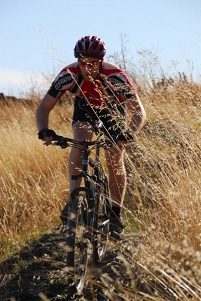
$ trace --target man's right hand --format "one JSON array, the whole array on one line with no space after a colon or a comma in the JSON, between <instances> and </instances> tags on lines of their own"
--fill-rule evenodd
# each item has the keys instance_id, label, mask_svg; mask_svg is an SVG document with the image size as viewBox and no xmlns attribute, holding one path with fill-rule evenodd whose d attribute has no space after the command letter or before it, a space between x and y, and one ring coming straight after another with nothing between
<instances>
[{"instance_id":1,"label":"man's right hand","mask_svg":"<svg viewBox=\"0 0 201 301\"><path fill-rule=\"evenodd\" d=\"M47 129L43 129L38 132L38 138L44 141L46 146L50 145L52 141L53 140L55 139L57 135L56 134L53 130L46 128Z\"/></svg>"}]
</instances>

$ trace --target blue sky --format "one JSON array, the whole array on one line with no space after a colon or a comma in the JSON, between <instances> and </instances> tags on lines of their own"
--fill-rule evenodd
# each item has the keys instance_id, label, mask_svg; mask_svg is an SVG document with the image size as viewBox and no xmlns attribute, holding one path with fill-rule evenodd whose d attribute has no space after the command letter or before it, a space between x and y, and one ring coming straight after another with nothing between
<instances>
[{"instance_id":1,"label":"blue sky","mask_svg":"<svg viewBox=\"0 0 201 301\"><path fill-rule=\"evenodd\" d=\"M120 37L126 35L126 47L128 51L128 56L133 57L133 60L137 60L137 51L150 50L156 54L165 70L169 70L172 61L176 62L180 71L188 72L187 60L194 64L195 76L199 77L201 73L201 0L104 0L100 1L92 0L16 0L0 0L0 34L1 38L0 47L0 91L8 95L17 95L24 92L32 85L36 85L47 91L49 83L42 83L44 74L57 74L62 67L74 61L73 50L76 40L85 35L98 35L105 41L107 48L107 56L121 50Z\"/></svg>"}]
</instances>

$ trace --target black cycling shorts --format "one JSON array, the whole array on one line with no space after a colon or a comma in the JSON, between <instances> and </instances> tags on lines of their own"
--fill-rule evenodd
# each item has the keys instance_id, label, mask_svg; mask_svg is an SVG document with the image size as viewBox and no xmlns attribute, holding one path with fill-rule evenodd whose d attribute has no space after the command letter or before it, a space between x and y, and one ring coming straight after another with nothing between
<instances>
[{"instance_id":1,"label":"black cycling shorts","mask_svg":"<svg viewBox=\"0 0 201 301\"><path fill-rule=\"evenodd\" d=\"M117 105L115 101L111 101L105 109L101 110L92 108L87 102L84 98L80 97L76 96L78 97L75 97L74 106L74 111L72 124L79 121L82 122L88 122L91 126L92 124L93 127L96 122L100 121L103 123L104 133L108 138L113 139L116 143L117 141L118 140L126 140L122 138L123 133L125 130L125 105Z\"/></svg>"}]
</instances>

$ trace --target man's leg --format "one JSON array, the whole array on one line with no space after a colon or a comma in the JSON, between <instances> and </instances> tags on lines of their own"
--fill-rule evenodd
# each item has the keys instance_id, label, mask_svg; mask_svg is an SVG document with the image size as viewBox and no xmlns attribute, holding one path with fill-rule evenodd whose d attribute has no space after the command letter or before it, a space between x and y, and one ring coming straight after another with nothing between
<instances>
[{"instance_id":1,"label":"man's leg","mask_svg":"<svg viewBox=\"0 0 201 301\"><path fill-rule=\"evenodd\" d=\"M121 209L123 204L126 188L126 172L124 164L124 142L118 140L118 147L112 148L106 151L106 156L108 168L109 176L109 184L111 197L112 201L111 222L113 225L111 223L111 235L116 238L120 240L123 236L124 232L123 230L124 226L121 216Z\"/></svg>"},{"instance_id":2,"label":"man's leg","mask_svg":"<svg viewBox=\"0 0 201 301\"><path fill-rule=\"evenodd\" d=\"M90 125L86 122L75 122L73 126L73 131L74 139L78 141L82 141L87 140L91 141L93 134L93 129L91 125ZM76 148L72 148L69 155L68 163L69 183L70 185L71 181L71 177L74 173L75 175L79 173L80 173L81 167L81 157L80 150ZM68 214L68 203L67 203L61 212L60 217L63 223L66 223ZM79 187L81 183L81 179L78 179L75 184L75 188Z\"/></svg>"},{"instance_id":3,"label":"man's leg","mask_svg":"<svg viewBox=\"0 0 201 301\"><path fill-rule=\"evenodd\" d=\"M106 151L106 157L109 175L109 184L112 201L112 206L117 207L122 207L124 199L126 187L126 172L124 162L124 142L118 141L118 147L113 147Z\"/></svg>"},{"instance_id":4,"label":"man's leg","mask_svg":"<svg viewBox=\"0 0 201 301\"><path fill-rule=\"evenodd\" d=\"M75 122L73 126L73 131L74 139L78 141L82 141L87 140L91 141L93 134L94 131L91 125L86 122ZM71 178L71 177L73 174L77 174L80 172L81 166L81 157L80 150L76 148L72 148L70 152L68 162L69 182L70 184ZM76 186L77 187L81 186L80 185L80 181L77 181Z\"/></svg>"}]
</instances>

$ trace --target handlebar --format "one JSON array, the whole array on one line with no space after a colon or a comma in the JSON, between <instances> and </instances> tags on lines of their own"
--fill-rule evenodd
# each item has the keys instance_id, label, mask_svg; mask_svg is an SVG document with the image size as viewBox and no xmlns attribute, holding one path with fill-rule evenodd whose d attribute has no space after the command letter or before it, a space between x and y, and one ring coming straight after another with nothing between
<instances>
[{"instance_id":1,"label":"handlebar","mask_svg":"<svg viewBox=\"0 0 201 301\"><path fill-rule=\"evenodd\" d=\"M81 147L83 148L87 148L90 146L97 146L102 147L107 150L108 149L114 145L112 141L108 138L106 137L102 138L103 132L103 125L101 122L97 122L94 124L95 134L97 135L97 139L93 141L88 141L86 140L82 141L78 141L74 139L57 135L56 132L53 138L53 141L52 145L59 146L63 149L67 148L68 146L73 147L77 147L77 148Z\"/></svg>"},{"instance_id":2,"label":"handlebar","mask_svg":"<svg viewBox=\"0 0 201 301\"><path fill-rule=\"evenodd\" d=\"M107 150L108 149L113 146L113 145L112 141L108 138L102 138L98 137L96 140L92 141L88 141L86 140L82 141L78 141L74 139L66 137L60 136L59 136L56 134L53 138L54 142L51 144L54 146L59 146L63 149L67 148L68 146L73 147L77 147L77 148L81 147L84 148L88 148L89 146L93 146L98 145L101 147L102 147Z\"/></svg>"}]
</instances>

